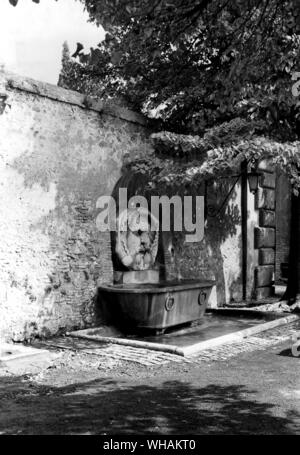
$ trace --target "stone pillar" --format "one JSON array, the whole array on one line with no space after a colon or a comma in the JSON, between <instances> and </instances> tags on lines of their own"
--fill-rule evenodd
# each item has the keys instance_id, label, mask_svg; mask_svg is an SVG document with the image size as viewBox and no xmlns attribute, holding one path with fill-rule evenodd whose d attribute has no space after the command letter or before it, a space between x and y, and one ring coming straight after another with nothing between
<instances>
[{"instance_id":1,"label":"stone pillar","mask_svg":"<svg viewBox=\"0 0 300 455\"><path fill-rule=\"evenodd\" d=\"M275 229L275 184L276 180L275 167L265 160L259 163L258 169L262 174L259 179L259 187L255 197L255 207L259 212L259 224L255 229L254 236L255 234L255 248L258 249L258 261L259 265L255 268L255 298L258 300L270 297L274 294L274 288L273 284L275 268L275 246L276 242Z\"/></svg>"},{"instance_id":2,"label":"stone pillar","mask_svg":"<svg viewBox=\"0 0 300 455\"><path fill-rule=\"evenodd\" d=\"M282 277L281 264L284 263L288 264L289 260L290 238L291 214L291 187L288 176L279 170L276 173L276 242L275 265L275 281L279 283L284 284Z\"/></svg>"}]
</instances>

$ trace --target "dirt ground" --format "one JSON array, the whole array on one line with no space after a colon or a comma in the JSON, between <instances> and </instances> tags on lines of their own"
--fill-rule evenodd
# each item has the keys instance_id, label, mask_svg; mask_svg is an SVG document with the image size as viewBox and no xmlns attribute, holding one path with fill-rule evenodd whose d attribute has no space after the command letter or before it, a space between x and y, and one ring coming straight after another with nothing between
<instances>
[{"instance_id":1,"label":"dirt ground","mask_svg":"<svg viewBox=\"0 0 300 455\"><path fill-rule=\"evenodd\" d=\"M104 361L95 356L80 352L56 350L58 356L48 368L36 374L19 376L7 375L0 377L0 434L7 435L16 434L20 435L55 434L99 434L104 435L127 434L159 435L246 434L300 434L300 357L293 357L290 350L291 342L287 341L258 351L244 352L228 358L177 362L171 362L161 365L145 366L109 358ZM300 322L293 326L300 330ZM283 325L281 333L288 329Z\"/></svg>"}]
</instances>

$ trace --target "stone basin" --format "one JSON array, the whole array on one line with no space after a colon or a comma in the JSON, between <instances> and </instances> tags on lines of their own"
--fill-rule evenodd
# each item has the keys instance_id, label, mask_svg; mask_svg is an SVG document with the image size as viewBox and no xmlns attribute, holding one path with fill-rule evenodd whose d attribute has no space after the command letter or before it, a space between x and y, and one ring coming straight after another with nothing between
<instances>
[{"instance_id":1,"label":"stone basin","mask_svg":"<svg viewBox=\"0 0 300 455\"><path fill-rule=\"evenodd\" d=\"M212 288L215 283L214 281L192 280L182 280L178 281L166 281L153 284L109 284L99 286L99 296L101 301L116 314L118 314L119 323L125 327L146 330L153 330L159 333L170 327L178 326L200 320L203 316L207 306L207 302Z\"/></svg>"}]
</instances>

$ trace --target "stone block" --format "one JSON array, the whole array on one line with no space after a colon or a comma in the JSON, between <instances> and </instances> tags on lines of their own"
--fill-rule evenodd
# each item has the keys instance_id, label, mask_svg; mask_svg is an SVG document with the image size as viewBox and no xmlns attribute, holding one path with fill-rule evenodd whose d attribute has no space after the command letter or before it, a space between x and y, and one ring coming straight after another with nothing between
<instances>
[{"instance_id":1,"label":"stone block","mask_svg":"<svg viewBox=\"0 0 300 455\"><path fill-rule=\"evenodd\" d=\"M256 288L255 292L255 296L256 300L260 300L274 296L274 286L265 286L267 287L262 287Z\"/></svg>"},{"instance_id":2,"label":"stone block","mask_svg":"<svg viewBox=\"0 0 300 455\"><path fill-rule=\"evenodd\" d=\"M272 248L263 248L259 250L259 265L273 265L275 262L275 250Z\"/></svg>"},{"instance_id":3,"label":"stone block","mask_svg":"<svg viewBox=\"0 0 300 455\"><path fill-rule=\"evenodd\" d=\"M259 248L274 248L275 246L275 229L273 228L256 227L254 230L254 244L256 249Z\"/></svg>"},{"instance_id":4,"label":"stone block","mask_svg":"<svg viewBox=\"0 0 300 455\"><path fill-rule=\"evenodd\" d=\"M1 369L12 374L18 375L29 374L35 374L48 367L52 364L50 363L58 356L45 349L38 349L26 346L4 343L0 343L0 375L1 373Z\"/></svg>"},{"instance_id":5,"label":"stone block","mask_svg":"<svg viewBox=\"0 0 300 455\"><path fill-rule=\"evenodd\" d=\"M273 282L274 272L274 266L272 265L263 265L265 266L260 266L256 267L255 272L255 285L256 287L260 287L271 286Z\"/></svg>"},{"instance_id":6,"label":"stone block","mask_svg":"<svg viewBox=\"0 0 300 455\"><path fill-rule=\"evenodd\" d=\"M258 188L258 190L256 194L255 195L255 208L257 209L261 209L274 210L275 208L275 192L273 189L263 188Z\"/></svg>"},{"instance_id":7,"label":"stone block","mask_svg":"<svg viewBox=\"0 0 300 455\"><path fill-rule=\"evenodd\" d=\"M259 186L265 188L275 189L276 181L276 175L275 173L271 173L263 172L261 176L259 178Z\"/></svg>"},{"instance_id":8,"label":"stone block","mask_svg":"<svg viewBox=\"0 0 300 455\"><path fill-rule=\"evenodd\" d=\"M259 212L259 225L262 227L275 227L275 211L261 209Z\"/></svg>"},{"instance_id":9,"label":"stone block","mask_svg":"<svg viewBox=\"0 0 300 455\"><path fill-rule=\"evenodd\" d=\"M152 283L158 283L159 281L159 271L157 270L142 270L136 271L132 270L134 271L127 271L123 272L117 271L114 274L114 279L115 283L122 284L120 283L129 284Z\"/></svg>"}]
</instances>

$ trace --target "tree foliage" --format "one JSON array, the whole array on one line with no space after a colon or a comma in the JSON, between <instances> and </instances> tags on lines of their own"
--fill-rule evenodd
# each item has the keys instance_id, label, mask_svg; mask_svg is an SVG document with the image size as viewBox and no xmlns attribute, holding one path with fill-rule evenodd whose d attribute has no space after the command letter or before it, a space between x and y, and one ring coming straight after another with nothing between
<instances>
[{"instance_id":1,"label":"tree foliage","mask_svg":"<svg viewBox=\"0 0 300 455\"><path fill-rule=\"evenodd\" d=\"M296 0L80 0L88 11L91 21L104 26L107 31L105 40L94 49L78 53L75 66L69 65L70 72L69 83L84 92L90 78L95 89L99 83L99 96L123 95L135 109L163 120L165 129L183 134L203 134L206 129L237 117L252 119L263 118L278 134L289 140L296 138L299 128L299 110L292 92L292 75L299 71L300 51L300 2ZM8 0L16 6L18 0Z\"/></svg>"},{"instance_id":2,"label":"tree foliage","mask_svg":"<svg viewBox=\"0 0 300 455\"><path fill-rule=\"evenodd\" d=\"M247 161L249 168L255 168L257 163L263 159L268 159L288 174L295 194L298 195L300 186L300 178L298 170L300 166L300 141L280 141L265 135L265 126L263 121L254 121L250 122L244 119L238 118L209 129L202 137L189 135L180 135L168 132L153 133L151 137L155 150L151 155L147 152L137 152L136 156L127 156L124 164L125 168L139 174L151 175L150 186L153 190L166 190L172 188L179 192L184 192L186 188L198 187L204 179L212 180L225 175L229 177L240 169L242 162Z\"/></svg>"},{"instance_id":3,"label":"tree foliage","mask_svg":"<svg viewBox=\"0 0 300 455\"><path fill-rule=\"evenodd\" d=\"M105 82L102 77L98 76L95 74L91 78L89 71L88 73L82 63L71 56L68 43L64 41L63 45L61 67L58 83L58 86L68 89L78 91L93 98L104 98L104 92L107 96Z\"/></svg>"},{"instance_id":4,"label":"tree foliage","mask_svg":"<svg viewBox=\"0 0 300 455\"><path fill-rule=\"evenodd\" d=\"M161 184L168 185L197 184L203 175L216 176L220 173L229 173L245 159L252 163L266 155L288 172L296 192L300 185L297 168L299 164L299 142L292 142L299 139L300 114L299 109L300 100L295 96L293 77L300 69L300 2L292 0L118 0L81 0L85 5L92 21L103 25L108 32L105 41L99 46L98 61L93 59L92 53L79 55L83 71L92 77L96 75L102 79L102 96L121 95L136 109L148 116L161 119L164 131L151 136L156 153L131 157L126 164L136 171L150 175L154 186Z\"/></svg>"},{"instance_id":5,"label":"tree foliage","mask_svg":"<svg viewBox=\"0 0 300 455\"><path fill-rule=\"evenodd\" d=\"M190 175L198 175L200 170L208 170L208 164L202 163L203 157L210 163L210 172L216 172L217 168L229 170L232 165L244 157L253 159L265 154L273 156L275 161L290 162L294 170L290 172L293 183L297 180L294 175L298 160L299 119L299 100L295 94L293 76L300 71L300 2L296 0L80 0L88 11L91 21L104 26L107 32L105 40L94 49L75 53L76 59L66 55L60 85L100 97L121 96L135 109L143 112L146 116L160 119L163 130L167 131L152 137L157 153L152 156L138 156L132 165L149 174L171 181L177 174L177 181ZM224 138L219 132L227 130ZM286 146L282 149L281 142L286 142Z\"/></svg>"},{"instance_id":6,"label":"tree foliage","mask_svg":"<svg viewBox=\"0 0 300 455\"><path fill-rule=\"evenodd\" d=\"M106 89L124 95L135 108L143 111L146 115L161 118L167 130L188 134L203 134L207 128L238 117L249 118L263 118L289 140L295 133L297 124L295 99L291 91L292 83L291 78L299 63L300 28L299 2L294 0L144 0L140 1L124 0L83 0L92 21L104 25L109 32L101 47L97 65L91 68L91 62L83 63L87 72L104 76Z\"/></svg>"}]
</instances>

